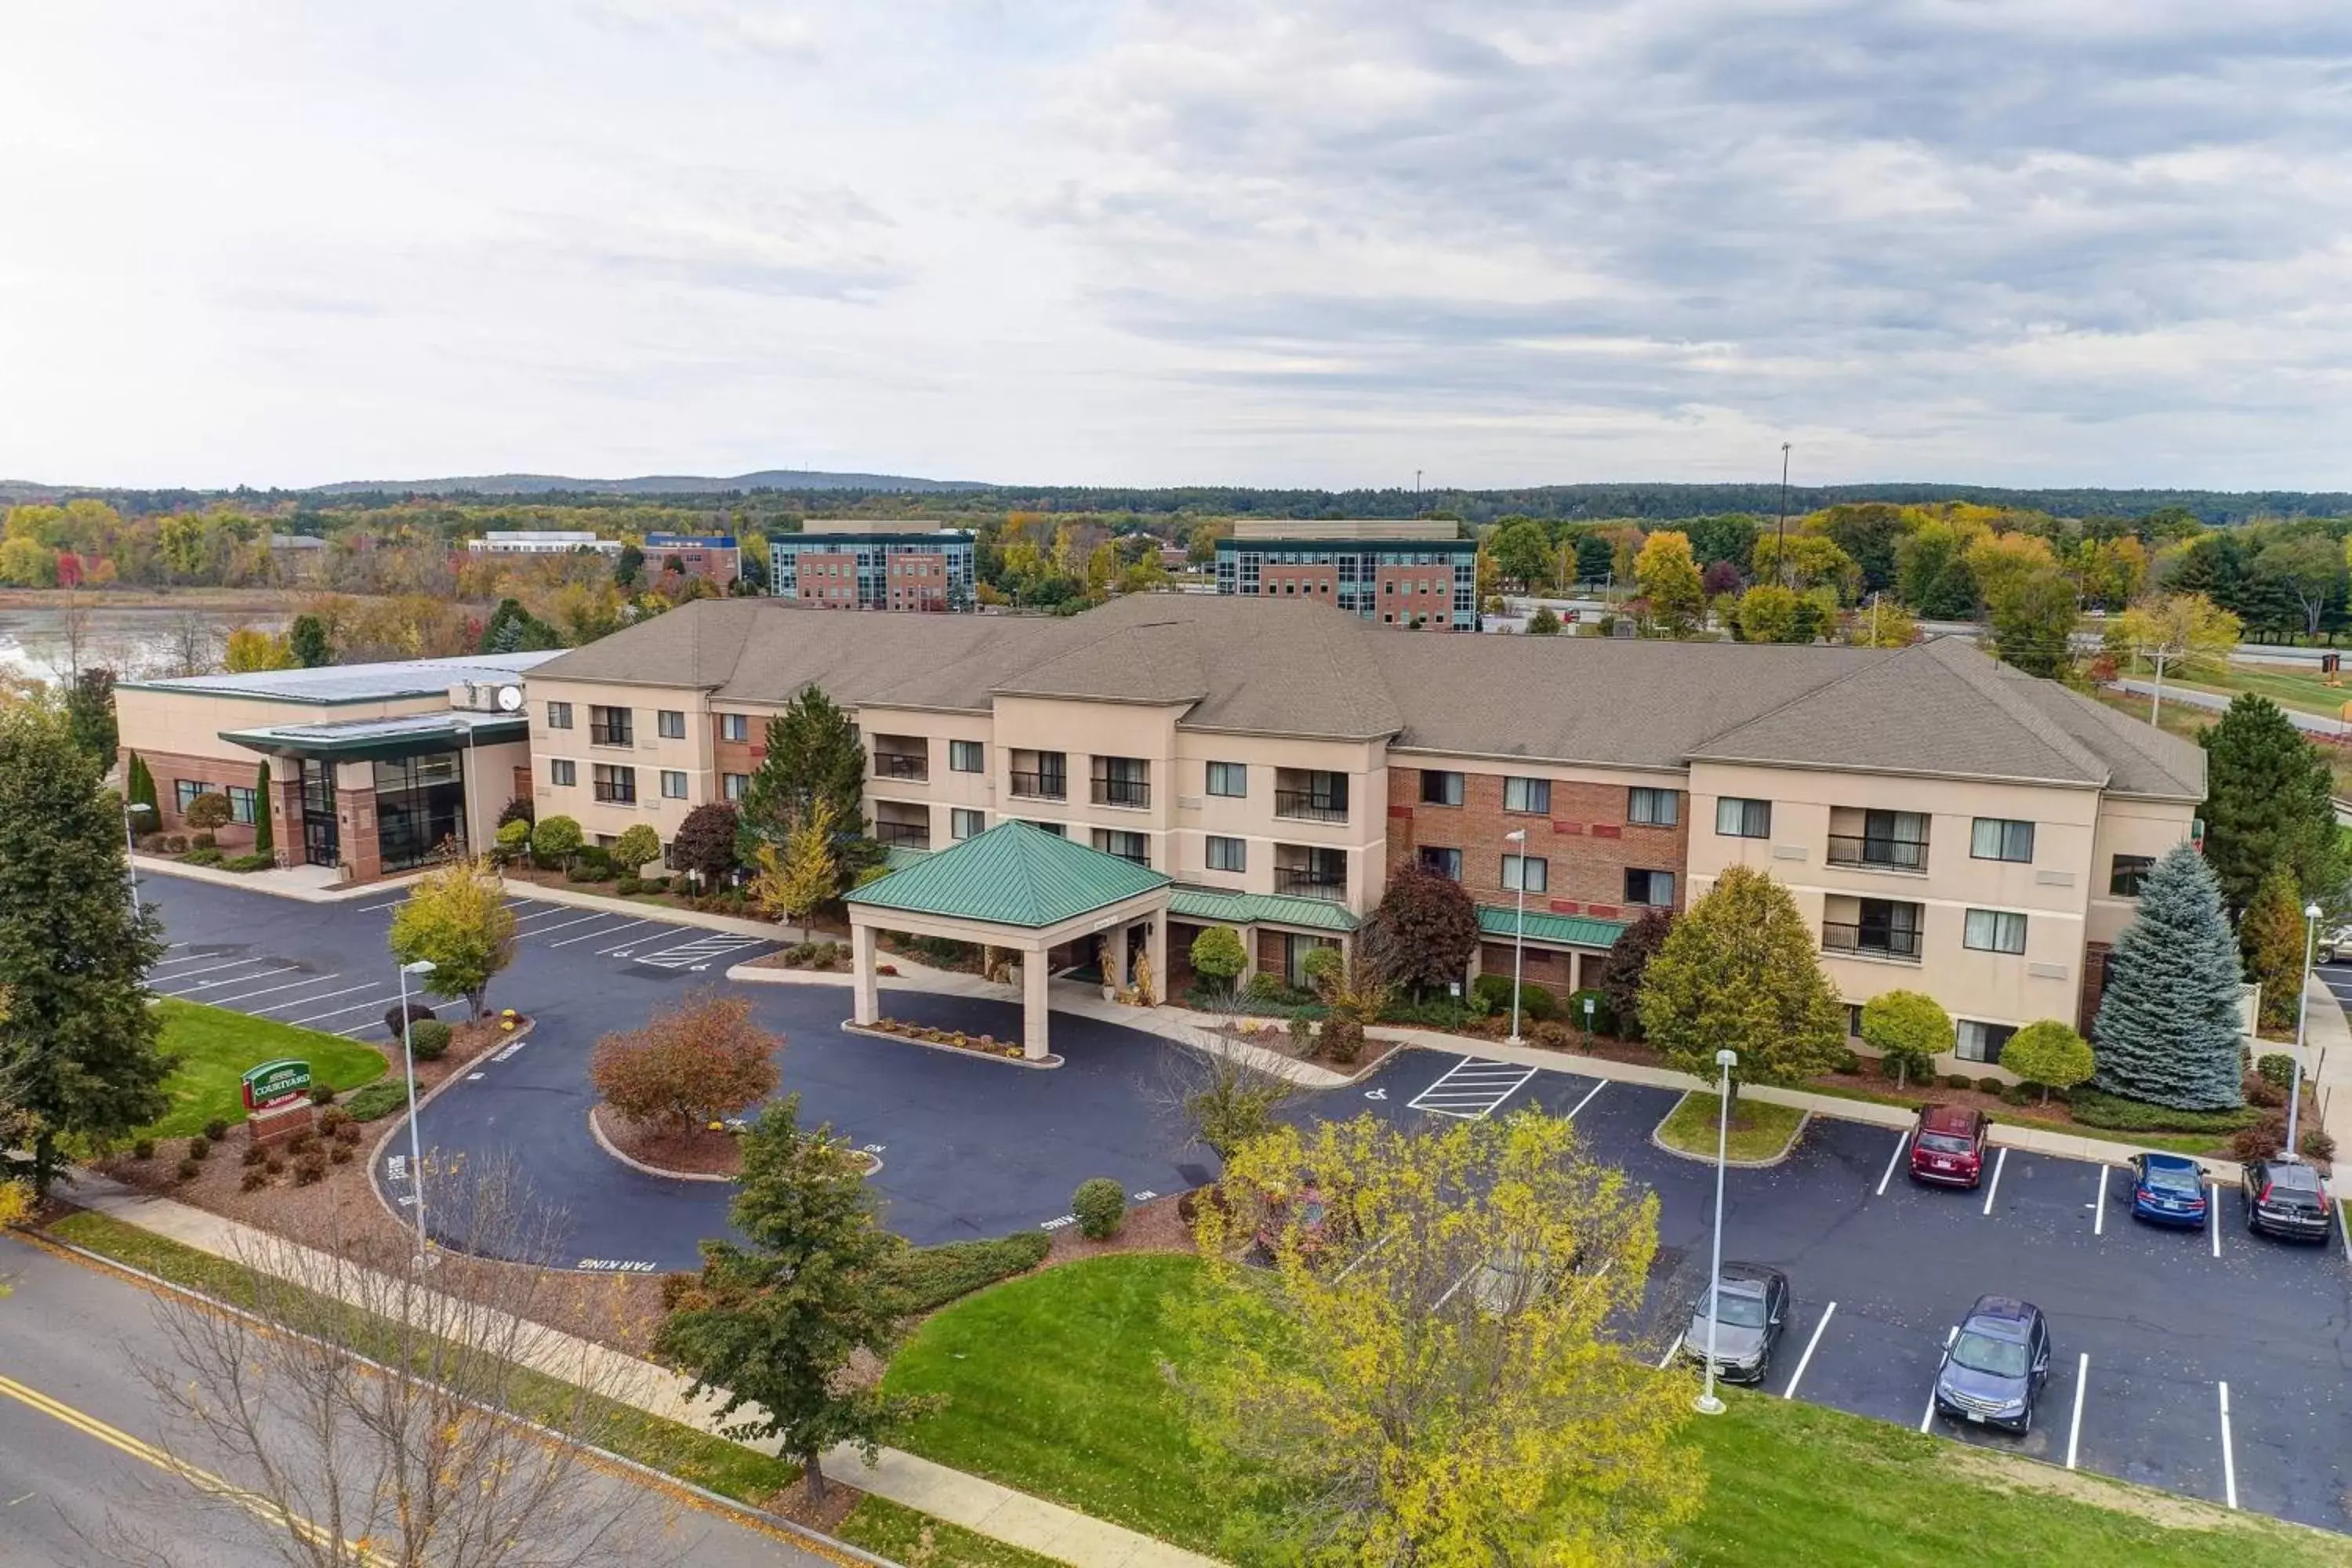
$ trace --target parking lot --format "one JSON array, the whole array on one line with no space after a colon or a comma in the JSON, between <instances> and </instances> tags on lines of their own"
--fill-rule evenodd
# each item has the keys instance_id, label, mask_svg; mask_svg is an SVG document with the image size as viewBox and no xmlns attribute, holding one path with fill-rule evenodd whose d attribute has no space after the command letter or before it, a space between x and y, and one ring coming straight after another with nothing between
<instances>
[{"instance_id":1,"label":"parking lot","mask_svg":"<svg viewBox=\"0 0 2352 1568\"><path fill-rule=\"evenodd\" d=\"M2252 1237L2236 1190L2223 1191L2204 1230L2157 1229L2129 1218L2127 1185L2116 1168L2008 1150L1977 1192L1915 1187L1905 1173L1901 1135L1863 1123L1817 1120L1782 1165L1728 1173L1725 1255L1785 1269L1795 1304L1765 1390L2338 1531L2352 1526L2347 1505L2352 1274L2342 1231L2325 1247ZM1212 1178L1213 1159L1189 1142L1170 1106L1169 1042L1089 1019L1055 1015L1055 1041L1069 1065L1043 1073L842 1032L845 986L750 987L760 1022L785 1037L784 1088L803 1096L803 1116L879 1153L889 1224L919 1243L999 1234L1059 1220L1078 1181L1108 1175L1131 1193L1171 1192ZM653 1271L693 1266L698 1239L725 1232L726 1188L650 1178L617 1165L587 1137L587 1055L598 1036L772 948L636 915L604 914L520 899L518 961L491 994L540 1018L530 1039L485 1060L425 1115L425 1142L463 1156L511 1154L571 1215L579 1267ZM1396 1054L1363 1082L1310 1100L1306 1115L1373 1113L1408 1123L1495 1115L1528 1104L1573 1119L1596 1152L1660 1194L1660 1241L1647 1307L1628 1331L1652 1357L1666 1355L1706 1277L1713 1170L1649 1142L1675 1093L1580 1074L1418 1049ZM383 939L394 900L319 909L194 883L152 888L176 942L154 977L158 990L367 1038L398 994ZM1928 1393L1946 1336L1978 1296L2022 1295L2049 1314L2056 1353L2032 1432L2018 1438L1931 1419ZM1011 1029L1011 1004L894 990L891 1012L941 1026Z\"/></svg>"}]
</instances>

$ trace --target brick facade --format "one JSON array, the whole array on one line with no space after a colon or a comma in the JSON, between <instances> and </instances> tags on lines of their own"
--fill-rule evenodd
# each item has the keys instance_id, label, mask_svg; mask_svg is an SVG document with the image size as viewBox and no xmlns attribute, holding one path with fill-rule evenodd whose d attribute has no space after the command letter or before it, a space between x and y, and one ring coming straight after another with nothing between
<instances>
[{"instance_id":1,"label":"brick facade","mask_svg":"<svg viewBox=\"0 0 2352 1568\"><path fill-rule=\"evenodd\" d=\"M261 760L257 755L249 763L221 759L143 751L138 752L154 780L158 821L140 823L142 832L191 833L178 808L179 781L185 780L201 785L209 793L225 793L230 786L247 791L257 788ZM232 823L215 831L217 846L232 855L251 849L256 826L244 823ZM281 819L273 826L280 847L286 843L287 824ZM131 750L121 750L123 777L127 778ZM294 822L296 842L300 841L299 807Z\"/></svg>"},{"instance_id":2,"label":"brick facade","mask_svg":"<svg viewBox=\"0 0 2352 1568\"><path fill-rule=\"evenodd\" d=\"M1475 903L1500 907L1516 901L1517 892L1503 888L1501 862L1508 832L1527 829L1526 854L1547 861L1547 890L1528 895L1528 909L1614 920L1638 919L1643 907L1627 904L1625 872L1632 868L1673 873L1676 908L1686 902L1688 797L1682 794L1675 826L1635 826L1627 821L1630 786L1552 780L1549 812L1541 816L1505 811L1503 772L1465 772L1461 806L1423 804L1420 768L1392 766L1389 771L1388 866L1391 871L1416 859L1423 846L1462 850L1462 883Z\"/></svg>"},{"instance_id":3,"label":"brick facade","mask_svg":"<svg viewBox=\"0 0 2352 1568\"><path fill-rule=\"evenodd\" d=\"M828 608L853 609L858 606L857 556L852 552L805 552L797 556L795 597Z\"/></svg>"},{"instance_id":4,"label":"brick facade","mask_svg":"<svg viewBox=\"0 0 2352 1568\"><path fill-rule=\"evenodd\" d=\"M898 552L888 556L884 563L887 609L897 610L946 611L949 606L948 559L943 552Z\"/></svg>"},{"instance_id":5,"label":"brick facade","mask_svg":"<svg viewBox=\"0 0 2352 1568\"><path fill-rule=\"evenodd\" d=\"M1339 568L1333 563L1295 563L1269 562L1260 567L1258 593L1263 596L1308 596L1328 604L1336 604L1339 585Z\"/></svg>"},{"instance_id":6,"label":"brick facade","mask_svg":"<svg viewBox=\"0 0 2352 1568\"><path fill-rule=\"evenodd\" d=\"M1454 568L1447 565L1414 565L1411 566L1381 566L1377 571L1376 617L1384 624L1412 625L1416 616L1423 617L1423 625L1450 630L1454 581Z\"/></svg>"},{"instance_id":7,"label":"brick facade","mask_svg":"<svg viewBox=\"0 0 2352 1568\"><path fill-rule=\"evenodd\" d=\"M1539 987L1552 994L1563 1007L1577 986L1579 966L1583 962L1576 952L1538 946L1531 942L1525 948L1522 979L1526 987ZM1478 946L1478 973L1510 978L1514 968L1514 944L1509 942L1486 941Z\"/></svg>"}]
</instances>

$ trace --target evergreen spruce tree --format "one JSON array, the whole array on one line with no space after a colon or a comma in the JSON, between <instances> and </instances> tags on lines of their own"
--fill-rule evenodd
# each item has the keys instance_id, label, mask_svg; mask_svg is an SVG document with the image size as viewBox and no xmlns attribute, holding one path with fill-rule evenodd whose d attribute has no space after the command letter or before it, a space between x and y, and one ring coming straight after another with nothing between
<instances>
[{"instance_id":1,"label":"evergreen spruce tree","mask_svg":"<svg viewBox=\"0 0 2352 1568\"><path fill-rule=\"evenodd\" d=\"M258 766L256 784L255 835L253 851L257 854L274 853L274 826L271 809L271 791L272 774L270 763L265 759Z\"/></svg>"},{"instance_id":2,"label":"evergreen spruce tree","mask_svg":"<svg viewBox=\"0 0 2352 1568\"><path fill-rule=\"evenodd\" d=\"M805 819L820 797L830 802L834 816L837 861L845 882L880 859L880 846L866 837L866 817L862 805L866 755L856 725L821 689L812 685L799 692L766 727L766 755L751 778L740 804L740 857L748 863L755 862L761 843L782 848L795 826Z\"/></svg>"},{"instance_id":3,"label":"evergreen spruce tree","mask_svg":"<svg viewBox=\"0 0 2352 1568\"><path fill-rule=\"evenodd\" d=\"M288 632L289 648L300 668L320 668L332 663L331 640L324 620L314 613L294 616Z\"/></svg>"},{"instance_id":4,"label":"evergreen spruce tree","mask_svg":"<svg viewBox=\"0 0 2352 1568\"><path fill-rule=\"evenodd\" d=\"M100 765L76 745L63 716L29 704L0 710L0 985L10 1000L0 1027L0 1059L24 1061L17 1104L37 1120L33 1140L36 1186L45 1190L57 1173L61 1136L103 1141L122 1137L158 1120L170 1107L162 1087L172 1063L157 1047L157 1021L146 1004L145 974L163 952L159 921L149 911L130 909L121 820L114 795L101 788Z\"/></svg>"},{"instance_id":5,"label":"evergreen spruce tree","mask_svg":"<svg viewBox=\"0 0 2352 1568\"><path fill-rule=\"evenodd\" d=\"M156 831L161 826L155 785L151 773L142 760L135 752L131 754L126 777L127 800L130 805L146 806L146 812L138 818L142 831Z\"/></svg>"},{"instance_id":6,"label":"evergreen spruce tree","mask_svg":"<svg viewBox=\"0 0 2352 1568\"><path fill-rule=\"evenodd\" d=\"M2184 843L2159 859L2142 884L2137 914L2125 930L2108 961L2108 979L2094 1029L2100 1090L2179 1110L2222 1110L2242 1104L2238 946L2223 910L2219 879L2196 849Z\"/></svg>"},{"instance_id":7,"label":"evergreen spruce tree","mask_svg":"<svg viewBox=\"0 0 2352 1568\"><path fill-rule=\"evenodd\" d=\"M2298 898L2328 900L2342 890L2347 868L2334 817L2329 769L2283 711L2268 700L2247 692L2235 698L2222 718L2200 736L2208 753L2207 837L2204 853L2220 880L2227 907L2242 911L2273 866L2284 865L2294 872Z\"/></svg>"}]
</instances>

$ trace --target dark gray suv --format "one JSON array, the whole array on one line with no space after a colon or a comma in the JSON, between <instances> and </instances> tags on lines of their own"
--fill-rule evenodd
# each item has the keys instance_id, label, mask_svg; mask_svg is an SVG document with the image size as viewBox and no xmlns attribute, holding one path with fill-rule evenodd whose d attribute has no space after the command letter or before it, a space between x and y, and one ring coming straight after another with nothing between
<instances>
[{"instance_id":1,"label":"dark gray suv","mask_svg":"<svg viewBox=\"0 0 2352 1568\"><path fill-rule=\"evenodd\" d=\"M2030 1432L2035 1405L2047 1379L2053 1352L2046 1319L2038 1307L2015 1298L1990 1295L1979 1298L1946 1347L1935 1383L1934 1402L1937 1413L1957 1420L2001 1427L2021 1434Z\"/></svg>"}]
</instances>

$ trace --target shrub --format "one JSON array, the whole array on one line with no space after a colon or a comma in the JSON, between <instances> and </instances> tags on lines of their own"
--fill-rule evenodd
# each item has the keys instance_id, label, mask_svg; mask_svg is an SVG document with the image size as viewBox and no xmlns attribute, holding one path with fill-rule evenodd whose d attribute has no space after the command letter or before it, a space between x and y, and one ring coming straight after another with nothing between
<instances>
[{"instance_id":1,"label":"shrub","mask_svg":"<svg viewBox=\"0 0 2352 1568\"><path fill-rule=\"evenodd\" d=\"M499 832L502 842L506 827L518 823L521 824L525 830L522 837L527 839L535 816L535 804L529 796L517 796L510 799L501 810L497 820Z\"/></svg>"},{"instance_id":2,"label":"shrub","mask_svg":"<svg viewBox=\"0 0 2352 1568\"><path fill-rule=\"evenodd\" d=\"M202 831L190 836L192 850L203 850L218 848L216 835L209 831Z\"/></svg>"},{"instance_id":3,"label":"shrub","mask_svg":"<svg viewBox=\"0 0 2352 1568\"><path fill-rule=\"evenodd\" d=\"M2228 1133L2248 1126L2259 1120L2260 1112L2248 1107L2221 1111L2195 1111L2154 1105L2085 1088L2075 1089L2071 1101L2072 1119L2084 1125L2118 1131L2171 1131Z\"/></svg>"},{"instance_id":4,"label":"shrub","mask_svg":"<svg viewBox=\"0 0 2352 1568\"><path fill-rule=\"evenodd\" d=\"M215 847L192 848L179 858L183 864L204 867L218 867L225 863L225 855Z\"/></svg>"},{"instance_id":5,"label":"shrub","mask_svg":"<svg viewBox=\"0 0 2352 1568\"><path fill-rule=\"evenodd\" d=\"M1486 1003L1492 1016L1507 1019L1511 1013L1512 978L1504 973L1479 975L1473 984L1473 993ZM1519 985L1519 1011L1523 1022L1545 1021L1558 1017L1559 1001L1549 989L1532 984Z\"/></svg>"},{"instance_id":6,"label":"shrub","mask_svg":"<svg viewBox=\"0 0 2352 1568\"><path fill-rule=\"evenodd\" d=\"M894 1267L898 1281L910 1296L912 1312L928 1312L988 1285L1029 1270L1042 1261L1050 1247L1050 1237L1043 1231L1027 1231L995 1239L958 1242L906 1250Z\"/></svg>"},{"instance_id":7,"label":"shrub","mask_svg":"<svg viewBox=\"0 0 2352 1568\"><path fill-rule=\"evenodd\" d=\"M206 834L229 823L234 816L232 805L225 794L207 791L194 795L182 813L184 823L189 827Z\"/></svg>"},{"instance_id":8,"label":"shrub","mask_svg":"<svg viewBox=\"0 0 2352 1568\"><path fill-rule=\"evenodd\" d=\"M2004 1102L2013 1106L2023 1106L2032 1101L2034 1097L2032 1089L2024 1084L2007 1084L1999 1091L2000 1097Z\"/></svg>"},{"instance_id":9,"label":"shrub","mask_svg":"<svg viewBox=\"0 0 2352 1568\"><path fill-rule=\"evenodd\" d=\"M530 841L534 858L543 866L560 864L581 848L584 841L583 831L576 819L559 815L539 821L531 830Z\"/></svg>"},{"instance_id":10,"label":"shrub","mask_svg":"<svg viewBox=\"0 0 2352 1568\"><path fill-rule=\"evenodd\" d=\"M194 1158L184 1158L176 1164L175 1174L177 1180L184 1182L194 1179L200 1172L201 1166L199 1161Z\"/></svg>"},{"instance_id":11,"label":"shrub","mask_svg":"<svg viewBox=\"0 0 2352 1568\"><path fill-rule=\"evenodd\" d=\"M1948 1075L1943 1079L1944 1086L1948 1089L1962 1090L1971 1088L1971 1080L1964 1075L1956 1073Z\"/></svg>"},{"instance_id":12,"label":"shrub","mask_svg":"<svg viewBox=\"0 0 2352 1568\"><path fill-rule=\"evenodd\" d=\"M1472 1017L1483 1016L1473 1004L1467 1004L1450 995L1442 995L1417 1001L1408 997L1391 999L1381 1011L1377 1021L1453 1031L1462 1030Z\"/></svg>"},{"instance_id":13,"label":"shrub","mask_svg":"<svg viewBox=\"0 0 2352 1568\"><path fill-rule=\"evenodd\" d=\"M1244 990L1246 999L1255 1004L1292 1006L1306 1005L1313 1000L1310 996L1287 985L1280 976L1261 970L1252 976Z\"/></svg>"},{"instance_id":14,"label":"shrub","mask_svg":"<svg viewBox=\"0 0 2352 1568\"><path fill-rule=\"evenodd\" d=\"M434 1020L436 1016L431 1007L423 1002L412 999L405 1005L405 1017L401 1005L396 1004L383 1015L383 1021L388 1033L396 1041L402 1037L406 1024L413 1023L420 1024Z\"/></svg>"},{"instance_id":15,"label":"shrub","mask_svg":"<svg viewBox=\"0 0 2352 1568\"><path fill-rule=\"evenodd\" d=\"M314 1131L304 1131L286 1142L285 1150L288 1154L299 1156L318 1147L318 1139Z\"/></svg>"},{"instance_id":16,"label":"shrub","mask_svg":"<svg viewBox=\"0 0 2352 1568\"><path fill-rule=\"evenodd\" d=\"M143 1161L152 1158L155 1152L155 1145L153 1138L142 1137L134 1142L132 1148L132 1157L137 1160Z\"/></svg>"},{"instance_id":17,"label":"shrub","mask_svg":"<svg viewBox=\"0 0 2352 1568\"><path fill-rule=\"evenodd\" d=\"M703 991L655 1016L637 1030L608 1034L597 1042L591 1061L591 1080L604 1103L630 1121L667 1123L684 1131L754 1107L774 1092L780 1078L773 1056L781 1042L754 1023L748 1000Z\"/></svg>"},{"instance_id":18,"label":"shrub","mask_svg":"<svg viewBox=\"0 0 2352 1568\"><path fill-rule=\"evenodd\" d=\"M353 1151L345 1142L338 1142L327 1147L326 1152L328 1158L332 1163L341 1164L350 1163L353 1157Z\"/></svg>"},{"instance_id":19,"label":"shrub","mask_svg":"<svg viewBox=\"0 0 2352 1568\"><path fill-rule=\"evenodd\" d=\"M138 835L135 845L140 853L157 854L165 851L167 836L159 830Z\"/></svg>"},{"instance_id":20,"label":"shrub","mask_svg":"<svg viewBox=\"0 0 2352 1568\"><path fill-rule=\"evenodd\" d=\"M2282 1112L2264 1112L2260 1121L2241 1129L2231 1137L2229 1145L2232 1157L2242 1163L2272 1158L2284 1148L2285 1138L2285 1119Z\"/></svg>"},{"instance_id":21,"label":"shrub","mask_svg":"<svg viewBox=\"0 0 2352 1568\"><path fill-rule=\"evenodd\" d=\"M2294 1081L2295 1074L2294 1058L2285 1052L2272 1052L2262 1055L2254 1064L2254 1071L2263 1080L2283 1090L2288 1089Z\"/></svg>"},{"instance_id":22,"label":"shrub","mask_svg":"<svg viewBox=\"0 0 2352 1568\"><path fill-rule=\"evenodd\" d=\"M285 1161L276 1153L271 1153L265 1159L263 1169L267 1175L272 1177L282 1175L286 1168Z\"/></svg>"},{"instance_id":23,"label":"shrub","mask_svg":"<svg viewBox=\"0 0 2352 1568\"><path fill-rule=\"evenodd\" d=\"M531 838L531 826L527 820L510 820L502 823L496 832L494 850L501 861L518 859L527 851Z\"/></svg>"},{"instance_id":24,"label":"shrub","mask_svg":"<svg viewBox=\"0 0 2352 1568\"><path fill-rule=\"evenodd\" d=\"M1997 1095L2007 1086L2006 1080L1995 1075L1986 1075L1977 1079L1973 1086L1979 1091L1987 1094Z\"/></svg>"},{"instance_id":25,"label":"shrub","mask_svg":"<svg viewBox=\"0 0 2352 1568\"><path fill-rule=\"evenodd\" d=\"M346 1109L355 1123L373 1121L404 1108L406 1103L404 1085L398 1082L383 1080L366 1086L355 1091L346 1103Z\"/></svg>"},{"instance_id":26,"label":"shrub","mask_svg":"<svg viewBox=\"0 0 2352 1568\"><path fill-rule=\"evenodd\" d=\"M1545 1020L1529 1025L1526 1030L1527 1037L1537 1045L1554 1049L1570 1049L1580 1043L1581 1037L1578 1028L1561 1021Z\"/></svg>"},{"instance_id":27,"label":"shrub","mask_svg":"<svg viewBox=\"0 0 2352 1568\"><path fill-rule=\"evenodd\" d=\"M267 1172L259 1168L257 1163L245 1170L240 1182L240 1190L247 1193L258 1190L267 1184L269 1179Z\"/></svg>"},{"instance_id":28,"label":"shrub","mask_svg":"<svg viewBox=\"0 0 2352 1568\"><path fill-rule=\"evenodd\" d=\"M1116 1235L1123 1223L1127 1202L1124 1188L1115 1180L1097 1177L1081 1183L1074 1196L1072 1209L1083 1235L1091 1239L1107 1239Z\"/></svg>"},{"instance_id":29,"label":"shrub","mask_svg":"<svg viewBox=\"0 0 2352 1568\"><path fill-rule=\"evenodd\" d=\"M186 835L170 834L163 837L162 847L165 853L173 855L184 855L190 848L190 842Z\"/></svg>"},{"instance_id":30,"label":"shrub","mask_svg":"<svg viewBox=\"0 0 2352 1568\"><path fill-rule=\"evenodd\" d=\"M2242 1086L2244 1098L2248 1104L2258 1108L2283 1108L2286 1102L2288 1090L2254 1074L2248 1074L2244 1079Z\"/></svg>"},{"instance_id":31,"label":"shrub","mask_svg":"<svg viewBox=\"0 0 2352 1568\"><path fill-rule=\"evenodd\" d=\"M436 1060L446 1054L452 1037L452 1026L436 1019L414 1023L410 1030L410 1047L417 1060L424 1061Z\"/></svg>"},{"instance_id":32,"label":"shrub","mask_svg":"<svg viewBox=\"0 0 2352 1568\"><path fill-rule=\"evenodd\" d=\"M566 873L568 880L576 883L595 883L612 879L614 874L609 852L599 847L589 847L577 850Z\"/></svg>"},{"instance_id":33,"label":"shrub","mask_svg":"<svg viewBox=\"0 0 2352 1568\"><path fill-rule=\"evenodd\" d=\"M240 1164L250 1167L260 1165L267 1154L267 1151L262 1145L256 1143L248 1143L240 1156Z\"/></svg>"},{"instance_id":34,"label":"shrub","mask_svg":"<svg viewBox=\"0 0 2352 1568\"><path fill-rule=\"evenodd\" d=\"M323 1154L314 1151L295 1161L294 1173L297 1185L315 1184L323 1179L326 1173L326 1161Z\"/></svg>"},{"instance_id":35,"label":"shrub","mask_svg":"<svg viewBox=\"0 0 2352 1568\"><path fill-rule=\"evenodd\" d=\"M1320 1053L1335 1063L1349 1067L1360 1059L1365 1041L1363 1024L1354 1018L1333 1016L1324 1022L1318 1035Z\"/></svg>"},{"instance_id":36,"label":"shrub","mask_svg":"<svg viewBox=\"0 0 2352 1568\"><path fill-rule=\"evenodd\" d=\"M1302 1058L1312 1054L1315 1043L1314 1020L1302 1014L1293 1014L1287 1021L1287 1034L1291 1045Z\"/></svg>"},{"instance_id":37,"label":"shrub","mask_svg":"<svg viewBox=\"0 0 2352 1568\"><path fill-rule=\"evenodd\" d=\"M1238 932L1231 926L1214 925L1203 929L1191 945L1190 957L1192 967L1202 976L1226 989L1246 965L1246 954Z\"/></svg>"},{"instance_id":38,"label":"shrub","mask_svg":"<svg viewBox=\"0 0 2352 1568\"><path fill-rule=\"evenodd\" d=\"M318 1120L318 1128L321 1134L331 1136L352 1121L350 1114L343 1107L330 1104L322 1110Z\"/></svg>"},{"instance_id":39,"label":"shrub","mask_svg":"<svg viewBox=\"0 0 2352 1568\"><path fill-rule=\"evenodd\" d=\"M641 887L644 891L651 893L666 893L671 889L672 880L670 877L665 875L641 879Z\"/></svg>"},{"instance_id":40,"label":"shrub","mask_svg":"<svg viewBox=\"0 0 2352 1568\"><path fill-rule=\"evenodd\" d=\"M191 1139L186 1146L185 1154L186 1159L193 1162L201 1162L208 1157L211 1148L211 1141L203 1136L197 1136Z\"/></svg>"},{"instance_id":41,"label":"shrub","mask_svg":"<svg viewBox=\"0 0 2352 1568\"><path fill-rule=\"evenodd\" d=\"M2336 1152L2336 1142L2332 1136L2323 1129L2315 1126L2305 1129L2301 1133L2298 1142L2299 1151L2307 1159L2333 1162Z\"/></svg>"},{"instance_id":42,"label":"shrub","mask_svg":"<svg viewBox=\"0 0 2352 1568\"><path fill-rule=\"evenodd\" d=\"M224 863L225 868L236 873L249 873L275 868L275 856L269 852L257 851L228 858Z\"/></svg>"},{"instance_id":43,"label":"shrub","mask_svg":"<svg viewBox=\"0 0 2352 1568\"><path fill-rule=\"evenodd\" d=\"M615 885L615 891L617 895L625 897L639 894L644 890L645 885L641 879L634 876L624 876L618 879Z\"/></svg>"},{"instance_id":44,"label":"shrub","mask_svg":"<svg viewBox=\"0 0 2352 1568\"><path fill-rule=\"evenodd\" d=\"M313 1107L322 1107L331 1106L335 1098L336 1090L331 1086L321 1083L313 1085L309 1091L309 1099Z\"/></svg>"},{"instance_id":45,"label":"shrub","mask_svg":"<svg viewBox=\"0 0 2352 1568\"><path fill-rule=\"evenodd\" d=\"M657 832L649 824L636 823L625 830L609 851L609 859L614 868L634 877L645 864L657 860L662 853Z\"/></svg>"},{"instance_id":46,"label":"shrub","mask_svg":"<svg viewBox=\"0 0 2352 1568\"><path fill-rule=\"evenodd\" d=\"M336 1129L334 1135L336 1141L340 1143L348 1145L358 1143L361 1135L359 1124L355 1122L346 1122Z\"/></svg>"},{"instance_id":47,"label":"shrub","mask_svg":"<svg viewBox=\"0 0 2352 1568\"><path fill-rule=\"evenodd\" d=\"M1574 992L1570 997L1564 1011L1564 1021L1577 1029L1588 1028L1586 1004L1589 1000L1592 1005L1589 1026L1593 1033L1614 1036L1618 1031L1618 1020L1606 993L1596 987L1586 987Z\"/></svg>"}]
</instances>

